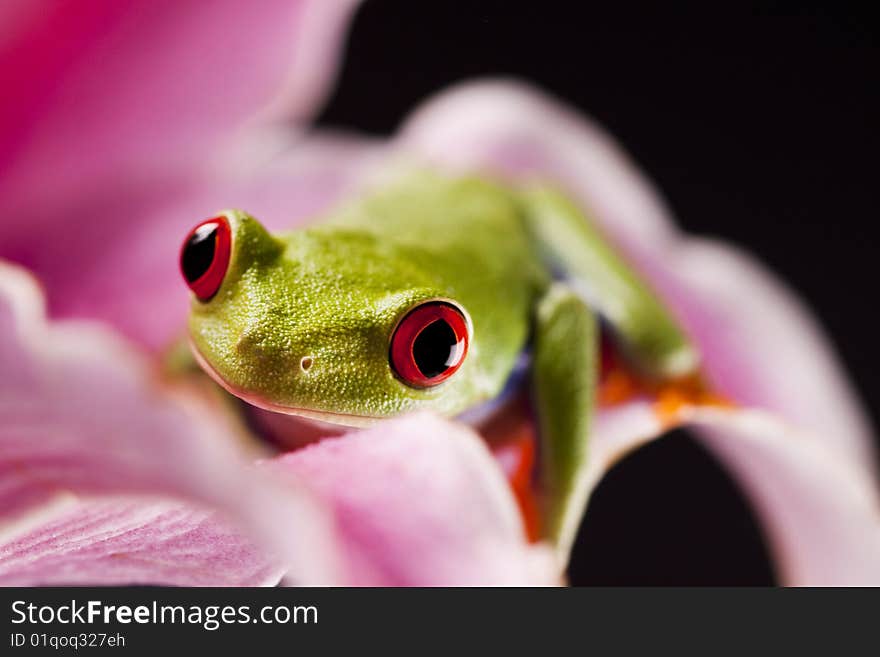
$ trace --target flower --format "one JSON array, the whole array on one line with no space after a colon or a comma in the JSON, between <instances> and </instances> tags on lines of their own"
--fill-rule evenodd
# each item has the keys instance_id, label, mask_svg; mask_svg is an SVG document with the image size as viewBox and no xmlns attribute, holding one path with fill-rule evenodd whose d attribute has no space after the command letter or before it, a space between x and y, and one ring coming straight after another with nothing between
<instances>
[{"instance_id":1,"label":"flower","mask_svg":"<svg viewBox=\"0 0 880 657\"><path fill-rule=\"evenodd\" d=\"M428 415L399 418L364 432L336 437L260 463L241 437L244 429L222 403L185 382L158 376L158 352L182 330L187 302L175 265L178 241L193 222L222 206L246 207L273 229L304 221L350 193L390 161L412 161L518 179L538 176L558 183L586 208L678 314L702 351L707 379L737 406L723 408L641 394L602 408L595 423L584 498L616 459L675 425L690 424L741 481L767 529L783 581L800 584L880 583L880 521L869 430L822 333L794 297L748 257L725 245L680 235L658 196L605 133L559 103L513 81L484 81L459 86L425 102L389 141L310 132L302 127L327 91L352 1L279 1L257 14L245 3L228 0L207 7L197 2L96 3L90 12L24 2L6 7L0 36L0 77L18 102L3 104L0 192L7 218L0 225L0 256L15 264L0 265L0 578L4 584L89 583L257 584L556 584L568 556L528 542L514 496L484 443L466 427ZM44 284L51 319L46 319L41 292L24 266Z\"/></svg>"}]
</instances>

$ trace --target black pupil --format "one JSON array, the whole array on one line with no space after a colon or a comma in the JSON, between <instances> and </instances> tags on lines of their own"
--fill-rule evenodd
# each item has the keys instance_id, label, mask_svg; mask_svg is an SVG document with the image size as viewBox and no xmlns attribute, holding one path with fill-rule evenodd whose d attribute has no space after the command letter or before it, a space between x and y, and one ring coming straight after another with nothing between
<instances>
[{"instance_id":1,"label":"black pupil","mask_svg":"<svg viewBox=\"0 0 880 657\"><path fill-rule=\"evenodd\" d=\"M197 228L187 242L182 250L181 265L186 279L190 282L196 281L208 271L214 259L217 228L217 224L211 223Z\"/></svg>"},{"instance_id":2,"label":"black pupil","mask_svg":"<svg viewBox=\"0 0 880 657\"><path fill-rule=\"evenodd\" d=\"M443 320L436 320L423 329L414 340L412 353L415 363L423 375L429 379L445 372L449 367L448 362L458 341L454 332L447 322Z\"/></svg>"}]
</instances>

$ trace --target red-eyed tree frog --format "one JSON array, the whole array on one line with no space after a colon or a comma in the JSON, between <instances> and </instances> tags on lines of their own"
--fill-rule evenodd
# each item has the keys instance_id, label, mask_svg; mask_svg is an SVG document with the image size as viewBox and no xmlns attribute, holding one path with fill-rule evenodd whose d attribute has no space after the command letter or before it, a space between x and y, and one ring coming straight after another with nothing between
<instances>
[{"instance_id":1,"label":"red-eyed tree frog","mask_svg":"<svg viewBox=\"0 0 880 657\"><path fill-rule=\"evenodd\" d=\"M197 225L186 238L181 253L181 271L194 296L188 323L192 349L200 365L229 392L262 409L359 427L417 409L429 409L447 416L461 416L498 397L525 358L540 442L541 535L566 547L573 539L585 502L584 475L599 364L599 320L603 321L630 365L651 380L675 379L695 371L698 356L672 315L573 203L550 186L531 184L517 188L480 178L421 172L402 175L343 205L308 227L273 236L247 213L231 209Z\"/></svg>"}]
</instances>

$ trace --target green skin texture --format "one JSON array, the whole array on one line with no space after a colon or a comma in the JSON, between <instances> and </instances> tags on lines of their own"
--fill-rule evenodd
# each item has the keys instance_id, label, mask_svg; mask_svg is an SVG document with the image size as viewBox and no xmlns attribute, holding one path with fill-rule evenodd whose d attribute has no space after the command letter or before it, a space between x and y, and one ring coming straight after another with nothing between
<instances>
[{"instance_id":1,"label":"green skin texture","mask_svg":"<svg viewBox=\"0 0 880 657\"><path fill-rule=\"evenodd\" d=\"M193 299L189 322L190 340L199 363L230 392L262 408L356 427L421 408L452 417L498 396L524 350L531 344L533 356L530 378L541 441L539 485L544 507L542 532L564 552L570 548L586 498L585 465L598 366L597 314L607 320L624 353L644 375L658 379L683 375L695 369L697 360L688 340L668 311L567 198L547 186L514 188L476 177L450 177L431 172L407 173L339 208L309 228L272 236L246 212L225 211L233 233L232 255L223 283L211 301ZM430 388L414 388L397 377L389 362L389 343L399 320L418 304L438 299L451 301L464 311L471 324L470 348L460 369L443 383ZM563 271L566 282L554 280Z\"/></svg>"}]
</instances>

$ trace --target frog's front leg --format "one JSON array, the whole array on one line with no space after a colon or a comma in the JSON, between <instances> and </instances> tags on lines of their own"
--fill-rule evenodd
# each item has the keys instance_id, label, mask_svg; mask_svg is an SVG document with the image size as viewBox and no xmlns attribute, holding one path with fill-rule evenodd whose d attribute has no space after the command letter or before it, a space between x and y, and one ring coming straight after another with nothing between
<instances>
[{"instance_id":1,"label":"frog's front leg","mask_svg":"<svg viewBox=\"0 0 880 657\"><path fill-rule=\"evenodd\" d=\"M597 385L599 361L599 329L595 315L574 290L562 283L554 283L537 305L535 319L532 377L532 392L540 439L540 466L541 534L556 546L560 554L567 554L574 540L587 499L586 465L588 456L588 439Z\"/></svg>"}]
</instances>

